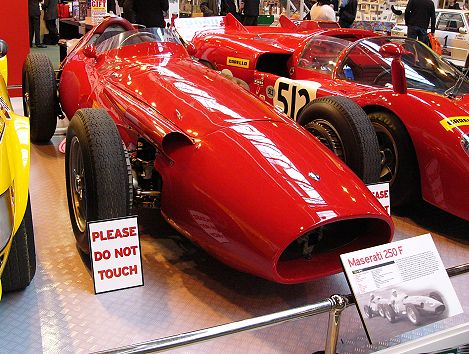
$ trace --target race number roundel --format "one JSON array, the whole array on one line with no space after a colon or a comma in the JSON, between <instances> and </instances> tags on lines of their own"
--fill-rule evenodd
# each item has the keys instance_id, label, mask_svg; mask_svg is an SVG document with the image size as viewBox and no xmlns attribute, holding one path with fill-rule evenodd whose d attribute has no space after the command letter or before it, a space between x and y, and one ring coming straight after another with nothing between
<instances>
[{"instance_id":1,"label":"race number roundel","mask_svg":"<svg viewBox=\"0 0 469 354\"><path fill-rule=\"evenodd\" d=\"M316 98L318 88L322 85L320 83L308 80L293 80L286 78L279 78L275 84L275 95L273 100L273 104L281 109L286 114L296 121L298 112L308 103Z\"/></svg>"}]
</instances>

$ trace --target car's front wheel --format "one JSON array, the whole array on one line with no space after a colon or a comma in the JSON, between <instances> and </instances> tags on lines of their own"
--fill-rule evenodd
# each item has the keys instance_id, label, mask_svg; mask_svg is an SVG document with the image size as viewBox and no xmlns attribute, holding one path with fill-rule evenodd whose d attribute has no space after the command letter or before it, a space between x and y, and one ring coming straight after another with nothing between
<instances>
[{"instance_id":1,"label":"car's front wheel","mask_svg":"<svg viewBox=\"0 0 469 354\"><path fill-rule=\"evenodd\" d=\"M129 158L126 150L122 142L116 126L105 110L101 109L81 109L76 112L72 119L67 132L65 165L67 194L70 215L72 226L79 248L85 253L89 253L89 245L87 233L87 222L122 217L130 214L132 206L132 179Z\"/></svg>"},{"instance_id":2,"label":"car's front wheel","mask_svg":"<svg viewBox=\"0 0 469 354\"><path fill-rule=\"evenodd\" d=\"M49 59L46 55L38 53L29 53L24 63L23 68L22 86L23 92L23 104L24 114L30 118L30 129L31 141L34 143L46 143L51 139L55 131L57 121L56 108L57 100L56 77L51 63Z\"/></svg>"},{"instance_id":3,"label":"car's front wheel","mask_svg":"<svg viewBox=\"0 0 469 354\"><path fill-rule=\"evenodd\" d=\"M28 199L28 204L21 224L13 238L8 258L1 278L2 284L2 290L5 292L21 290L28 286L35 275L36 269L36 262L34 236L31 209L29 198Z\"/></svg>"},{"instance_id":4,"label":"car's front wheel","mask_svg":"<svg viewBox=\"0 0 469 354\"><path fill-rule=\"evenodd\" d=\"M389 305L384 305L384 312L385 316L389 322L394 323L396 319L396 314L393 308Z\"/></svg>"},{"instance_id":5,"label":"car's front wheel","mask_svg":"<svg viewBox=\"0 0 469 354\"><path fill-rule=\"evenodd\" d=\"M384 306L380 304L379 306L378 304L378 312L381 318L382 316L384 319L385 315Z\"/></svg>"},{"instance_id":6,"label":"car's front wheel","mask_svg":"<svg viewBox=\"0 0 469 354\"><path fill-rule=\"evenodd\" d=\"M379 181L380 159L379 148L377 138L372 126L366 114L361 107L351 100L345 97L331 96L316 99L307 104L300 112L297 120L299 124L303 126L323 144L348 165L353 171L359 177L366 183L375 183Z\"/></svg>"},{"instance_id":7,"label":"car's front wheel","mask_svg":"<svg viewBox=\"0 0 469 354\"><path fill-rule=\"evenodd\" d=\"M410 305L406 305L406 313L407 317L411 323L415 325L419 325L421 323L422 319L422 317L420 313L416 308L414 305L412 305L408 304Z\"/></svg>"}]
</instances>

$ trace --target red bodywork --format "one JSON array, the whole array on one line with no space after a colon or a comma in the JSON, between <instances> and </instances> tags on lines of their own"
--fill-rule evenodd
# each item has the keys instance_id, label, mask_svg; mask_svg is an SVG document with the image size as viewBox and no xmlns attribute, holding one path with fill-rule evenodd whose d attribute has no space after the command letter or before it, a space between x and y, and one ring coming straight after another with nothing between
<instances>
[{"instance_id":1,"label":"red bodywork","mask_svg":"<svg viewBox=\"0 0 469 354\"><path fill-rule=\"evenodd\" d=\"M66 115L71 118L77 109L87 107L104 107L116 123L126 147L136 146L138 138L144 138L158 150L153 165L162 178L161 211L166 220L180 232L232 267L281 283L299 283L341 271L338 254L387 242L392 238L393 225L389 216L360 180L339 160L305 131L289 119L217 73L192 60L181 43L166 42L133 44L101 53L96 58L84 56L84 48L96 39L96 30L91 30L63 62L59 89L61 105ZM320 229L326 241L310 258L286 259L285 250L301 236Z\"/></svg>"},{"instance_id":2,"label":"red bodywork","mask_svg":"<svg viewBox=\"0 0 469 354\"><path fill-rule=\"evenodd\" d=\"M315 92L309 94L309 100L319 97L337 95L349 97L357 103L368 113L379 111L390 112L397 116L405 126L412 141L417 158L420 177L421 193L424 200L446 211L469 221L469 189L466 182L469 178L469 155L461 146L469 143L469 123L445 130L443 120L461 117L469 119L469 95L465 94L452 98L445 95L416 89L408 89L404 81L394 82L394 88L379 87L354 83L338 76L337 69L348 53L348 49L339 57L335 69L326 74L301 67L299 60L307 44L320 34L353 41L377 35L373 32L350 29L333 28L323 29L313 23L307 26L308 20L298 27L288 20L281 21L282 27L239 27L233 18L227 16L219 28L196 31L191 43L195 48L195 55L200 61L210 63L218 70L230 70L233 76L246 82L251 92L266 101L277 106L295 120L301 110L309 101L298 95L299 90L304 84ZM402 63L393 62L392 70L396 78L405 71ZM365 69L370 58L364 56L360 60ZM279 90L279 82L283 82L284 87ZM285 97L279 100L278 95Z\"/></svg>"}]
</instances>

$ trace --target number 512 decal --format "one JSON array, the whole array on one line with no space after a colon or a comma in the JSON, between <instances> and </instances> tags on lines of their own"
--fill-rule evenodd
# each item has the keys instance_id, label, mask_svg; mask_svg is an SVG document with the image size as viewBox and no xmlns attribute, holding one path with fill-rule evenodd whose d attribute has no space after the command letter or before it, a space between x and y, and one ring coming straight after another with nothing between
<instances>
[{"instance_id":1,"label":"number 512 decal","mask_svg":"<svg viewBox=\"0 0 469 354\"><path fill-rule=\"evenodd\" d=\"M273 104L283 110L283 112L296 121L298 112L307 104L312 100L316 98L317 90L322 84L313 81L305 80L293 80L286 78L279 78L275 84L275 95L273 100Z\"/></svg>"}]
</instances>

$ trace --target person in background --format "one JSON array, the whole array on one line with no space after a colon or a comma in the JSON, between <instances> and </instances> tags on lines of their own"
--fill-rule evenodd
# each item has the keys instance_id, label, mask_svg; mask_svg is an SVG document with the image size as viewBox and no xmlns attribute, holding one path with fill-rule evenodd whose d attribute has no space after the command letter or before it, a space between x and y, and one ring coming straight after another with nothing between
<instances>
[{"instance_id":1,"label":"person in background","mask_svg":"<svg viewBox=\"0 0 469 354\"><path fill-rule=\"evenodd\" d=\"M41 44L40 39L40 15L39 0L28 0L28 7L29 23L30 45L31 48L33 44L33 37L35 42L35 46L38 48L46 48L46 45Z\"/></svg>"},{"instance_id":2,"label":"person in background","mask_svg":"<svg viewBox=\"0 0 469 354\"><path fill-rule=\"evenodd\" d=\"M137 23L143 25L147 27L157 27L166 28L163 11L168 11L169 7L169 0L126 0L124 3L124 10L125 18L132 23Z\"/></svg>"},{"instance_id":3,"label":"person in background","mask_svg":"<svg viewBox=\"0 0 469 354\"><path fill-rule=\"evenodd\" d=\"M395 290L397 289L392 289L390 300L391 300L391 305L395 312L398 313L403 312L405 309L405 305L404 307L403 301L407 296L406 292L400 291Z\"/></svg>"},{"instance_id":4,"label":"person in background","mask_svg":"<svg viewBox=\"0 0 469 354\"><path fill-rule=\"evenodd\" d=\"M431 24L431 33L435 33L435 22L436 24L435 7L432 0L410 0L407 5L405 12L405 24L408 26L407 37L412 39L416 39L429 46L429 41L427 32L430 22Z\"/></svg>"},{"instance_id":5,"label":"person in background","mask_svg":"<svg viewBox=\"0 0 469 354\"><path fill-rule=\"evenodd\" d=\"M43 4L44 14L44 18L46 27L49 32L50 43L56 44L59 38L58 33L56 21L58 17L57 0L44 0L44 6Z\"/></svg>"},{"instance_id":6,"label":"person in background","mask_svg":"<svg viewBox=\"0 0 469 354\"><path fill-rule=\"evenodd\" d=\"M201 1L200 7L202 14L203 12L204 17L213 16L217 16L218 14L218 8L217 1L215 0L206 0L202 2Z\"/></svg>"},{"instance_id":7,"label":"person in background","mask_svg":"<svg viewBox=\"0 0 469 354\"><path fill-rule=\"evenodd\" d=\"M304 0L304 5L309 9L310 9L306 14L303 19L304 20L311 20L310 13L312 8L316 2L316 0Z\"/></svg>"},{"instance_id":8,"label":"person in background","mask_svg":"<svg viewBox=\"0 0 469 354\"><path fill-rule=\"evenodd\" d=\"M318 0L316 4L313 5L310 11L310 19L313 20L336 21L336 15L334 10L331 4L330 0Z\"/></svg>"},{"instance_id":9,"label":"person in background","mask_svg":"<svg viewBox=\"0 0 469 354\"><path fill-rule=\"evenodd\" d=\"M123 17L132 23L136 23L136 14L134 8L134 0L125 0L123 4Z\"/></svg>"},{"instance_id":10,"label":"person in background","mask_svg":"<svg viewBox=\"0 0 469 354\"><path fill-rule=\"evenodd\" d=\"M122 5L123 11L122 17L128 20L129 22L134 23L135 23L136 19L135 18L135 12L133 9L133 4L134 0L124 0Z\"/></svg>"},{"instance_id":11,"label":"person in background","mask_svg":"<svg viewBox=\"0 0 469 354\"><path fill-rule=\"evenodd\" d=\"M221 16L225 16L226 14L230 13L236 17L238 17L238 11L237 0L221 0L221 2L220 6L221 6L220 10L220 14Z\"/></svg>"},{"instance_id":12,"label":"person in background","mask_svg":"<svg viewBox=\"0 0 469 354\"><path fill-rule=\"evenodd\" d=\"M448 8L449 9L461 10L460 6L458 2L455 1L457 0L450 0Z\"/></svg>"},{"instance_id":13,"label":"person in background","mask_svg":"<svg viewBox=\"0 0 469 354\"><path fill-rule=\"evenodd\" d=\"M350 28L355 20L357 9L357 0L342 0L341 7L340 5L339 12L339 25L344 28Z\"/></svg>"},{"instance_id":14,"label":"person in background","mask_svg":"<svg viewBox=\"0 0 469 354\"><path fill-rule=\"evenodd\" d=\"M241 9L244 13L244 18L243 25L248 26L257 26L259 11L260 0L244 0L241 4Z\"/></svg>"}]
</instances>

